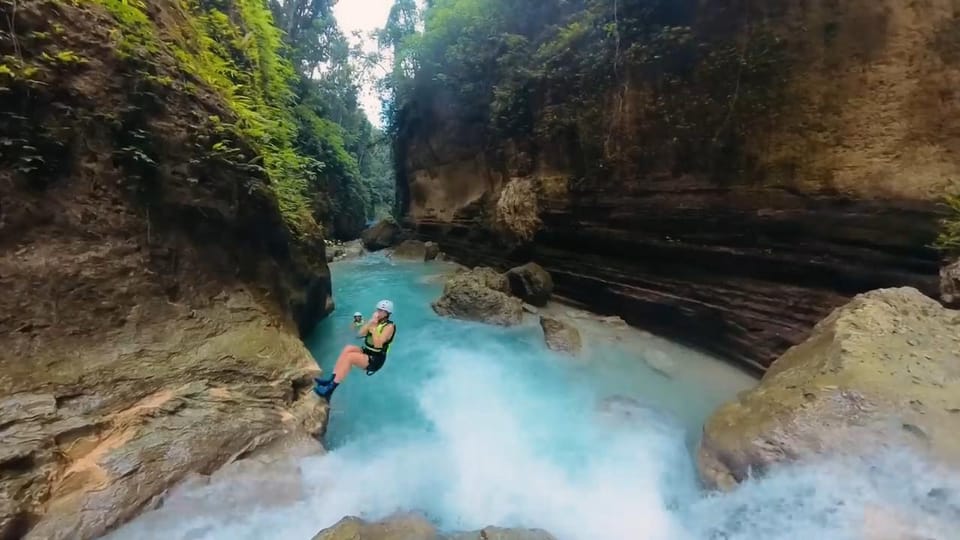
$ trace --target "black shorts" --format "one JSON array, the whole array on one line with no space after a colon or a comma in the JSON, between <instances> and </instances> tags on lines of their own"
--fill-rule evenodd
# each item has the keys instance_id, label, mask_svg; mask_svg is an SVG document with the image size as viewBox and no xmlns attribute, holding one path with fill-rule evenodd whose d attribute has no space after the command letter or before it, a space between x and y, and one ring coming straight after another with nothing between
<instances>
[{"instance_id":1,"label":"black shorts","mask_svg":"<svg viewBox=\"0 0 960 540\"><path fill-rule=\"evenodd\" d=\"M381 354L377 354L367 350L364 351L368 358L368 366L366 369L367 374L371 375L375 373L382 368L384 364L386 359L386 355Z\"/></svg>"}]
</instances>

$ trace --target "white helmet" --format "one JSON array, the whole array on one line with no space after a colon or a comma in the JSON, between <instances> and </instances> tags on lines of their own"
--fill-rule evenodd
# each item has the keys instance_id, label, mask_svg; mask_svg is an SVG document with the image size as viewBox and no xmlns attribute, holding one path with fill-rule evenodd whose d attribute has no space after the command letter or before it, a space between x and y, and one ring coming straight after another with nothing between
<instances>
[{"instance_id":1,"label":"white helmet","mask_svg":"<svg viewBox=\"0 0 960 540\"><path fill-rule=\"evenodd\" d=\"M381 300L376 307L381 310L385 311L393 315L394 306L392 301L388 300Z\"/></svg>"},{"instance_id":2,"label":"white helmet","mask_svg":"<svg viewBox=\"0 0 960 540\"><path fill-rule=\"evenodd\" d=\"M352 315L355 317L362 317L362 313L358 312L356 312Z\"/></svg>"}]
</instances>

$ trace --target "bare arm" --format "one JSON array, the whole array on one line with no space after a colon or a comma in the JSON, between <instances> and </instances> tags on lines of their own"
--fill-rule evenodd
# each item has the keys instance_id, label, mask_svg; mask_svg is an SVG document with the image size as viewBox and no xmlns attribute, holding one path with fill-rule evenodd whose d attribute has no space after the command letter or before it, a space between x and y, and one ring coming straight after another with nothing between
<instances>
[{"instance_id":1,"label":"bare arm","mask_svg":"<svg viewBox=\"0 0 960 540\"><path fill-rule=\"evenodd\" d=\"M368 320L358 331L358 337L366 337L371 331L379 322L379 319L375 312Z\"/></svg>"},{"instance_id":2,"label":"bare arm","mask_svg":"<svg viewBox=\"0 0 960 540\"><path fill-rule=\"evenodd\" d=\"M358 337L366 337L371 331L372 327L375 323L375 321L371 320L361 326L357 333Z\"/></svg>"},{"instance_id":3,"label":"bare arm","mask_svg":"<svg viewBox=\"0 0 960 540\"><path fill-rule=\"evenodd\" d=\"M388 342L392 337L394 333L394 327L391 322L384 330L380 335L373 338L373 345L378 348L382 347L384 343Z\"/></svg>"}]
</instances>

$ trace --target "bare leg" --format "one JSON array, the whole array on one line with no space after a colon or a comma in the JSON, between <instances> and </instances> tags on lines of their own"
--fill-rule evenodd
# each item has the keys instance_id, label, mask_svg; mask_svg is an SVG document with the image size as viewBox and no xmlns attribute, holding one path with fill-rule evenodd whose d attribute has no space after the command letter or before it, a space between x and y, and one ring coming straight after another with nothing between
<instances>
[{"instance_id":1,"label":"bare leg","mask_svg":"<svg viewBox=\"0 0 960 540\"><path fill-rule=\"evenodd\" d=\"M340 384L346 378L349 373L350 369L354 366L364 369L368 368L369 362L367 355L358 347L350 345L344 348L336 362L334 369L334 382Z\"/></svg>"},{"instance_id":2,"label":"bare leg","mask_svg":"<svg viewBox=\"0 0 960 540\"><path fill-rule=\"evenodd\" d=\"M335 374L335 370L332 369L330 373L325 374L325 376L321 378L314 378L315 382L319 385L328 385L334 380ZM362 350L358 346L352 345L346 345L342 351L338 359L348 353L353 352L361 352ZM335 362L336 367L337 362Z\"/></svg>"}]
</instances>

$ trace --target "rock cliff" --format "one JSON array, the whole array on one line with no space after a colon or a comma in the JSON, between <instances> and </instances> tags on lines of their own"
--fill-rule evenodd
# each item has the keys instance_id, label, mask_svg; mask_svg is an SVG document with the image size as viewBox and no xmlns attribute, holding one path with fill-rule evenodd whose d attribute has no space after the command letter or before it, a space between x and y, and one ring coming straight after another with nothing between
<instances>
[{"instance_id":1,"label":"rock cliff","mask_svg":"<svg viewBox=\"0 0 960 540\"><path fill-rule=\"evenodd\" d=\"M510 115L511 129L498 128L499 116L471 114L475 105L454 89L428 81L424 71L398 120L399 195L410 228L463 263L500 266L533 259L552 273L558 294L622 316L628 321L763 370L787 348L802 341L816 322L857 293L881 287L907 285L936 296L941 255L930 247L938 233L939 199L960 184L960 131L954 119L960 116L960 51L957 1L853 0L846 2L710 2L676 2L645 14L627 13L632 3L621 3L621 12L589 15L624 31L631 17L651 17L661 31L636 42L606 37L608 56L577 72L564 50L586 56L590 46L584 25L562 20L558 38L546 26L527 30L524 38L545 67L524 84L526 108ZM496 100L519 75L516 69L493 85ZM559 38L580 39L576 46L541 56Z\"/></svg>"},{"instance_id":2,"label":"rock cliff","mask_svg":"<svg viewBox=\"0 0 960 540\"><path fill-rule=\"evenodd\" d=\"M877 290L858 296L817 325L809 339L788 351L771 365L758 387L719 408L706 423L699 451L699 467L704 481L712 487L731 488L751 474L760 475L779 462L810 460L819 455L869 457L880 457L886 449L911 448L921 455L956 467L960 460L958 379L960 372L960 312L945 308L911 288Z\"/></svg>"},{"instance_id":3,"label":"rock cliff","mask_svg":"<svg viewBox=\"0 0 960 540\"><path fill-rule=\"evenodd\" d=\"M191 472L208 473L286 436L322 433L328 410L310 390L317 366L299 338L333 307L323 242L316 229L293 227L282 210L269 176L249 161L263 158L247 139L216 128L216 123L236 120L218 92L182 69L173 50L189 27L186 14L173 3L18 2L16 14L3 2L4 19L16 17L17 36L4 35L0 119L0 364L0 538L94 538L136 513ZM120 13L149 26L162 38L162 47L131 31L138 27ZM227 159L222 152L227 144L247 157Z\"/></svg>"}]
</instances>

